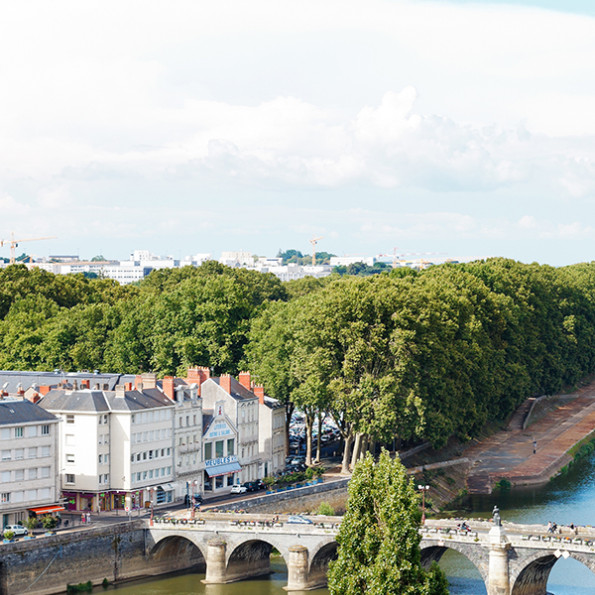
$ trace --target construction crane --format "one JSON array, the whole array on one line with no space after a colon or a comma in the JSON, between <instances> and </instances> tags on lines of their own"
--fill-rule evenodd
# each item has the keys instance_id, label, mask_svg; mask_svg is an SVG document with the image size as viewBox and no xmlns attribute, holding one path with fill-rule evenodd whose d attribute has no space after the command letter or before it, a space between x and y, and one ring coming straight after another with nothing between
<instances>
[{"instance_id":1,"label":"construction crane","mask_svg":"<svg viewBox=\"0 0 595 595\"><path fill-rule=\"evenodd\" d=\"M319 238L314 238L310 240L310 242L312 246L312 266L316 266L316 246L319 241L325 238L321 237L317 237Z\"/></svg>"},{"instance_id":2,"label":"construction crane","mask_svg":"<svg viewBox=\"0 0 595 595\"><path fill-rule=\"evenodd\" d=\"M15 239L14 236L14 232L11 232L11 240L6 240L0 239L0 247L2 247L6 244L10 244L10 257L9 264L15 264L16 259L15 254L16 247L22 242L35 241L41 240L56 239L56 236L42 237L33 238Z\"/></svg>"}]
</instances>

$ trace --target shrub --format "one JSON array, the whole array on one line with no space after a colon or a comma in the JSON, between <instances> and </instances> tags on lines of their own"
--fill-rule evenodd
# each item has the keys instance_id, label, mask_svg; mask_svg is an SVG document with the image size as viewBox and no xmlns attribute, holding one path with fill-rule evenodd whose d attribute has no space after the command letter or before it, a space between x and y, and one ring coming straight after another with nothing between
<instances>
[{"instance_id":1,"label":"shrub","mask_svg":"<svg viewBox=\"0 0 595 595\"><path fill-rule=\"evenodd\" d=\"M9 541L13 539L14 539L14 532L9 530L7 531L5 531L3 535L4 539L9 540Z\"/></svg>"},{"instance_id":2,"label":"shrub","mask_svg":"<svg viewBox=\"0 0 595 595\"><path fill-rule=\"evenodd\" d=\"M323 501L324 502L321 502L316 512L317 515L330 516L334 516L335 512L334 508L327 502Z\"/></svg>"}]
</instances>

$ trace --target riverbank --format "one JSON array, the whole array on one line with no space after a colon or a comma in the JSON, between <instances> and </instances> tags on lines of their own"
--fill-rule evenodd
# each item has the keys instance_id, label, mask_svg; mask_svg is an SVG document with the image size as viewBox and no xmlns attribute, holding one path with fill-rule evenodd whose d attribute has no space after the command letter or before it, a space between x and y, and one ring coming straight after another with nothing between
<instances>
[{"instance_id":1,"label":"riverbank","mask_svg":"<svg viewBox=\"0 0 595 595\"><path fill-rule=\"evenodd\" d=\"M406 462L418 482L432 486L431 506L436 512L459 507L468 494L488 494L499 484L507 487L536 486L543 485L570 465L580 448L595 438L595 381L591 380L588 384L571 393L528 400L520 406L506 426L490 428L486 436L464 445L453 440L446 448L436 451L428 450L418 454Z\"/></svg>"}]
</instances>

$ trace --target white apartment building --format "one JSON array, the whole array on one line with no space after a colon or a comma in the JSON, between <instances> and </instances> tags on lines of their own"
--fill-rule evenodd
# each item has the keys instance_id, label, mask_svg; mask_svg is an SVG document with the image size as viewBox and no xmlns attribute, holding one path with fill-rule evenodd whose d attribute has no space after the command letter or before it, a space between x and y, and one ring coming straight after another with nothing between
<instances>
[{"instance_id":1,"label":"white apartment building","mask_svg":"<svg viewBox=\"0 0 595 595\"><path fill-rule=\"evenodd\" d=\"M175 404L174 415L174 472L175 476L174 489L176 499L189 499L196 494L202 494L204 489L203 485L204 465L202 450L203 418L202 401L199 397L199 384L195 381L187 381L166 375L160 383L164 394Z\"/></svg>"},{"instance_id":2,"label":"white apartment building","mask_svg":"<svg viewBox=\"0 0 595 595\"><path fill-rule=\"evenodd\" d=\"M201 397L203 401L203 420L204 424L203 443L205 467L205 490L216 492L237 483L254 480L260 478L259 427L259 398L252 392L250 374L246 372L241 372L238 381L227 374L217 378L208 378L201 384Z\"/></svg>"},{"instance_id":3,"label":"white apartment building","mask_svg":"<svg viewBox=\"0 0 595 595\"><path fill-rule=\"evenodd\" d=\"M0 512L2 519L2 527L25 520L32 513L41 514L63 510L56 504L59 497L59 478L56 464L58 444L58 419L49 412L26 400L5 397L0 402L0 454L1 458L0 471Z\"/></svg>"},{"instance_id":4,"label":"white apartment building","mask_svg":"<svg viewBox=\"0 0 595 595\"><path fill-rule=\"evenodd\" d=\"M285 416L285 408L282 403L264 394L264 388L260 386L254 386L253 391L259 400L259 448L261 461L260 466L260 477L266 477L285 469L286 445Z\"/></svg>"},{"instance_id":5,"label":"white apartment building","mask_svg":"<svg viewBox=\"0 0 595 595\"><path fill-rule=\"evenodd\" d=\"M60 426L59 455L63 496L69 510L97 511L119 509L135 510L150 503L159 504L174 501L174 468L173 417L174 404L157 388L154 374L140 376L134 390L131 383L116 386L114 391L84 388L77 390L53 389L40 402L41 407L57 415L62 421Z\"/></svg>"}]
</instances>

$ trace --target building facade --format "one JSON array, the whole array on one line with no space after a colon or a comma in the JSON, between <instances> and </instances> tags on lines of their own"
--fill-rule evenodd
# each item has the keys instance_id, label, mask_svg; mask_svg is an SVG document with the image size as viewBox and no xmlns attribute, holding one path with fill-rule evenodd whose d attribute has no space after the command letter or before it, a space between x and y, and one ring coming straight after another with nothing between
<instances>
[{"instance_id":1,"label":"building facade","mask_svg":"<svg viewBox=\"0 0 595 595\"><path fill-rule=\"evenodd\" d=\"M28 400L5 397L0 402L0 455L1 459L0 474L0 513L3 527L23 521L33 513L53 512L62 509L57 504L59 497L59 475L57 467L58 435L58 418Z\"/></svg>"}]
</instances>

